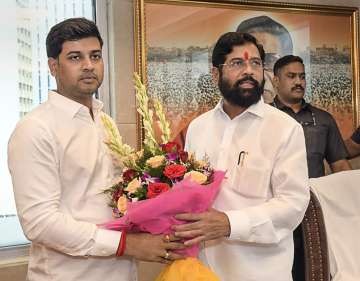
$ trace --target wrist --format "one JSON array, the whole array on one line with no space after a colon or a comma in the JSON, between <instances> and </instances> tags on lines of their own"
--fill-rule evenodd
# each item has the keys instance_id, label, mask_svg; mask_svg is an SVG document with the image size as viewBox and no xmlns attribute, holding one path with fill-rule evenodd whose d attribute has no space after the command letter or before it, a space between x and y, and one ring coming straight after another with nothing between
<instances>
[{"instance_id":1,"label":"wrist","mask_svg":"<svg viewBox=\"0 0 360 281\"><path fill-rule=\"evenodd\" d=\"M224 225L224 236L226 237L230 237L231 232L231 228L230 221L226 213L222 213L224 214L224 221L223 219Z\"/></svg>"}]
</instances>

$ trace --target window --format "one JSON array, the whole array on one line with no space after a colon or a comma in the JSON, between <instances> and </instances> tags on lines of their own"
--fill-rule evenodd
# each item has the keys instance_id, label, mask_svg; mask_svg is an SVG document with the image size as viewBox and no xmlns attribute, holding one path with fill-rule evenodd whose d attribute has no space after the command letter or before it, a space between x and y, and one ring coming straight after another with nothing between
<instances>
[{"instance_id":1,"label":"window","mask_svg":"<svg viewBox=\"0 0 360 281\"><path fill-rule=\"evenodd\" d=\"M47 60L45 42L46 36L49 28L58 22L74 16L79 16L94 20L95 0L59 0L55 1L39 0L35 1L23 0L6 0L0 2L0 43L0 60L3 66L0 70L0 85L2 85L2 91L0 107L0 126L1 130L0 139L0 177L1 181L0 196L0 247L7 247L16 246L28 243L23 233L17 217L15 204L13 196L11 179L7 166L7 143L10 135L19 119L25 115L40 103L46 101L48 89L55 89L55 80L50 76L47 66Z\"/></svg>"}]
</instances>

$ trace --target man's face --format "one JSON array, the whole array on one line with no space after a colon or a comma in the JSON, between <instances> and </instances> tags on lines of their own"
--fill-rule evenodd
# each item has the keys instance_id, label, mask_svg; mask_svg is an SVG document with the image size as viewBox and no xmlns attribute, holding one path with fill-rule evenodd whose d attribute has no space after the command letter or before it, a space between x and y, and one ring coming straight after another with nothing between
<instances>
[{"instance_id":1,"label":"man's face","mask_svg":"<svg viewBox=\"0 0 360 281\"><path fill-rule=\"evenodd\" d=\"M95 36L73 41L65 41L62 47L62 51L59 55L58 59L50 58L48 62L51 73L56 79L59 93L76 101L81 101L82 99L91 97L94 92L99 88L103 80L104 67L102 57L102 52L99 40Z\"/></svg>"},{"instance_id":2,"label":"man's face","mask_svg":"<svg viewBox=\"0 0 360 281\"><path fill-rule=\"evenodd\" d=\"M286 103L295 104L301 102L304 96L306 87L305 72L304 65L299 62L293 62L280 69L278 75L274 76L274 84L277 90L278 94L280 100Z\"/></svg>"},{"instance_id":3,"label":"man's face","mask_svg":"<svg viewBox=\"0 0 360 281\"><path fill-rule=\"evenodd\" d=\"M217 82L221 93L225 100L229 102L230 104L246 108L258 101L262 95L264 79L262 62L257 47L252 44L246 44L241 46L235 46L230 54L227 55L224 64L218 68L214 68L213 73L215 81Z\"/></svg>"}]
</instances>

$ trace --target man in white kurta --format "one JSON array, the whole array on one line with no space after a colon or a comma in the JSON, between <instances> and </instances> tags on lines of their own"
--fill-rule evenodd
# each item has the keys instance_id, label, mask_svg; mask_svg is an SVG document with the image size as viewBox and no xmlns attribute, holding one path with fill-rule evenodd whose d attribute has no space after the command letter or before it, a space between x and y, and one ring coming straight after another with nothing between
<instances>
[{"instance_id":1,"label":"man in white kurta","mask_svg":"<svg viewBox=\"0 0 360 281\"><path fill-rule=\"evenodd\" d=\"M135 281L137 277L134 266L133 258L166 263L182 257L170 251L176 248L183 248L182 244L163 240L163 236L137 233L128 234L102 229L98 224L105 223L112 219L112 212L102 191L110 186L116 178L111 158L104 142L106 138L104 126L101 120L102 111L102 103L92 97L103 81L104 67L102 57L102 39L95 24L84 18L76 18L63 21L52 27L47 37L47 50L50 72L56 78L57 90L49 92L49 99L24 117L17 125L9 141L8 152L8 164L12 178L17 210L24 233L31 242L27 281L100 281Z\"/></svg>"},{"instance_id":2,"label":"man in white kurta","mask_svg":"<svg viewBox=\"0 0 360 281\"><path fill-rule=\"evenodd\" d=\"M224 97L214 109L198 117L190 124L186 138L186 150L195 153L197 158L207 156L215 169L227 170L227 177L224 181L212 209L202 214L179 214L177 218L192 222L181 226L174 227L177 236L190 239L186 244L205 242L201 257L222 280L231 281L265 281L269 280L284 281L292 280L291 271L293 260L293 231L302 219L308 203L309 196L305 145L302 127L282 112L264 103L261 97L263 82L263 50L251 35L232 32L222 36L214 48L213 59L213 75Z\"/></svg>"},{"instance_id":3,"label":"man in white kurta","mask_svg":"<svg viewBox=\"0 0 360 281\"><path fill-rule=\"evenodd\" d=\"M120 236L119 232L102 229L95 225L112 220L110 208L106 205L107 199L101 192L102 188L109 187L114 179L114 171L111 158L104 143L106 136L100 117L102 113L102 102L93 99L93 120L90 114L88 108L55 92L50 92L47 101L23 118L17 126L9 142L9 166L12 176L18 214L25 234L32 242L31 246L27 280L45 281L50 280L101 280L107 274L106 280L136 280L135 267L130 258L117 258L115 254Z\"/></svg>"}]
</instances>

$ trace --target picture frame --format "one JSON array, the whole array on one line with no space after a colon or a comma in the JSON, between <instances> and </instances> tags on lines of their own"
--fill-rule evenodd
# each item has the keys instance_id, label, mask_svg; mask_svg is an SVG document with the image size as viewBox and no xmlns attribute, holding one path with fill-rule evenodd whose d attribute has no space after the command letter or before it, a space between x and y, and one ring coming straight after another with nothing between
<instances>
[{"instance_id":1,"label":"picture frame","mask_svg":"<svg viewBox=\"0 0 360 281\"><path fill-rule=\"evenodd\" d=\"M360 123L359 116L359 37L358 33L359 21L359 13L357 7L345 7L253 1L209 0L136 0L134 8L135 18L135 70L146 85L150 100L157 99L162 103L172 132L172 138L183 145L185 140L187 125L197 116L215 106L221 96L211 77L211 54L213 46L221 34L230 31L250 32L263 44L266 53L265 66L265 82L264 100L269 103L275 94L271 84L272 74L272 67L277 58L287 54L302 56L305 65L307 84L305 100L329 112L334 116L343 138L347 138ZM143 138L140 116L137 120L137 141L140 148ZM155 129L158 138L159 131Z\"/></svg>"}]
</instances>

